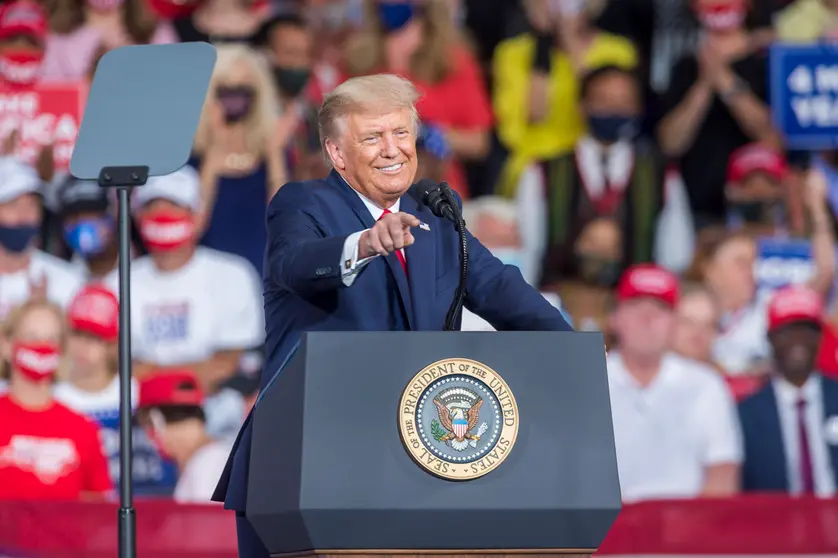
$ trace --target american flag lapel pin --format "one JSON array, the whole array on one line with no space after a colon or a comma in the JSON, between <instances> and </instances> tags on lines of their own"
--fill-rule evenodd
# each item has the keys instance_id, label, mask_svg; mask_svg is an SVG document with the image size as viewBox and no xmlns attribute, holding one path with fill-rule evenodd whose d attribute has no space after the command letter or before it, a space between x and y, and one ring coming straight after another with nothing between
<instances>
[{"instance_id":1,"label":"american flag lapel pin","mask_svg":"<svg viewBox=\"0 0 838 558\"><path fill-rule=\"evenodd\" d=\"M420 222L419 228L426 231L430 231L430 229L429 225L423 222Z\"/></svg>"}]
</instances>

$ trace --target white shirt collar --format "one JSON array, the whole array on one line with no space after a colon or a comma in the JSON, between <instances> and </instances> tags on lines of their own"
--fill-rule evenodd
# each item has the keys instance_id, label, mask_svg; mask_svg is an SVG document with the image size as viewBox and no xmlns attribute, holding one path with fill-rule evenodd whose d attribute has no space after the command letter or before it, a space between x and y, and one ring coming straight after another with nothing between
<instances>
[{"instance_id":1,"label":"white shirt collar","mask_svg":"<svg viewBox=\"0 0 838 558\"><path fill-rule=\"evenodd\" d=\"M799 388L778 375L773 378L773 383L775 392L781 403L785 405L794 406L801 397L809 404L818 400L821 396L821 378L819 373L812 373L802 387Z\"/></svg>"},{"instance_id":2,"label":"white shirt collar","mask_svg":"<svg viewBox=\"0 0 838 558\"><path fill-rule=\"evenodd\" d=\"M341 176L344 181L358 196L371 214L375 221L379 220L383 214L384 210L372 201L352 187L345 178ZM395 213L399 212L400 204L400 199L397 199L393 205L389 209L390 213Z\"/></svg>"}]
</instances>

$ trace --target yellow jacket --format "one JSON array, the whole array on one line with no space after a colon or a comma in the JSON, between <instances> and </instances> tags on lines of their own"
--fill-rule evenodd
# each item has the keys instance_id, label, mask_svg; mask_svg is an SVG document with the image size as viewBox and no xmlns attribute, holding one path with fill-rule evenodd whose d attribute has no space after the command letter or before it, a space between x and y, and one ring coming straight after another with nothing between
<instances>
[{"instance_id":1,"label":"yellow jacket","mask_svg":"<svg viewBox=\"0 0 838 558\"><path fill-rule=\"evenodd\" d=\"M585 131L586 125L579 109L579 81L568 56L561 52L553 52L549 84L550 106L544 121L530 122L528 115L529 82L535 54L536 41L532 34L527 33L502 41L495 50L493 61L493 103L499 139L510 152L501 181L501 192L508 195L513 192L523 169L531 162L555 157L572 150L577 140ZM637 66L637 53L630 40L614 35L600 32L593 40L585 56L585 66L590 69L611 65L629 69Z\"/></svg>"},{"instance_id":2,"label":"yellow jacket","mask_svg":"<svg viewBox=\"0 0 838 558\"><path fill-rule=\"evenodd\" d=\"M836 24L836 14L830 10L819 0L797 0L778 13L775 25L778 38L781 42L798 43L814 42L820 39L825 31Z\"/></svg>"}]
</instances>

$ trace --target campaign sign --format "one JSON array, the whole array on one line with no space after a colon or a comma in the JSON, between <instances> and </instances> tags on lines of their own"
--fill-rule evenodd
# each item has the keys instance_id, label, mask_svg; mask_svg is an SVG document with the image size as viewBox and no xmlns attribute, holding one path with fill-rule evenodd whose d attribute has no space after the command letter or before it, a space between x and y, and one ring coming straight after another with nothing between
<instances>
[{"instance_id":1,"label":"campaign sign","mask_svg":"<svg viewBox=\"0 0 838 558\"><path fill-rule=\"evenodd\" d=\"M17 130L19 137L16 155L26 162L34 165L40 152L44 147L52 144L54 148L53 154L56 170L62 171L68 168L82 116L87 95L87 86L83 84L66 84L38 85L31 89L25 90L5 89L0 86L0 138L7 138L12 131Z\"/></svg>"},{"instance_id":2,"label":"campaign sign","mask_svg":"<svg viewBox=\"0 0 838 558\"><path fill-rule=\"evenodd\" d=\"M814 266L811 243L807 240L799 239L773 238L760 238L757 243L758 253L755 269L755 277L759 290L774 290L788 285L804 283L812 277L814 272Z\"/></svg>"},{"instance_id":3,"label":"campaign sign","mask_svg":"<svg viewBox=\"0 0 838 558\"><path fill-rule=\"evenodd\" d=\"M770 88L771 108L775 125L785 137L787 147L792 149L809 150L827 149L838 145L838 45L825 44L807 46L773 45L770 51Z\"/></svg>"}]
</instances>

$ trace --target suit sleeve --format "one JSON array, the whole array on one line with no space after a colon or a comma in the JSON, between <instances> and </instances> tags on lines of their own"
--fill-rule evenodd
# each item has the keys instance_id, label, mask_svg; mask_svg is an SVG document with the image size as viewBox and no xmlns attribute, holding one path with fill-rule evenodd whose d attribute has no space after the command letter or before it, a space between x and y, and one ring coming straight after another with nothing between
<instances>
[{"instance_id":1,"label":"suit sleeve","mask_svg":"<svg viewBox=\"0 0 838 558\"><path fill-rule=\"evenodd\" d=\"M527 331L573 331L558 309L545 299L543 295L527 283L517 267L506 265L497 258L468 231L467 236L469 248L469 262L467 282L467 294L465 304L467 308L487 321L498 331L510 330ZM458 205L463 204L458 196Z\"/></svg>"},{"instance_id":2,"label":"suit sleeve","mask_svg":"<svg viewBox=\"0 0 838 558\"><path fill-rule=\"evenodd\" d=\"M267 211L267 234L266 271L273 282L301 296L308 296L320 292L344 287L341 270L341 260L347 236L327 236L317 221L318 208L316 199L307 191L304 183L291 183L282 187L273 198Z\"/></svg>"}]
</instances>

